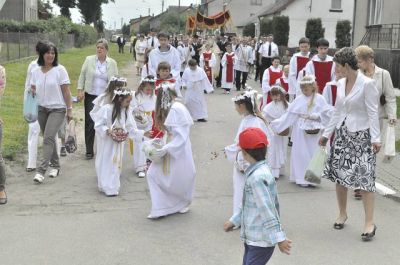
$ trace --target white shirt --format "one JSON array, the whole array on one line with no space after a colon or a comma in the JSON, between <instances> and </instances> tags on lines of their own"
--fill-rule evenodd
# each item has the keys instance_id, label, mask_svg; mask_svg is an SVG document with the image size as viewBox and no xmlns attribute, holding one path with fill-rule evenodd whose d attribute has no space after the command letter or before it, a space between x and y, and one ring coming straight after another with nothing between
<instances>
[{"instance_id":1,"label":"white shirt","mask_svg":"<svg viewBox=\"0 0 400 265\"><path fill-rule=\"evenodd\" d=\"M158 38L156 36L152 37L150 36L147 40L148 47L154 48L158 48L160 44L159 43ZM152 43L153 41L153 45L152 47Z\"/></svg>"},{"instance_id":2,"label":"white shirt","mask_svg":"<svg viewBox=\"0 0 400 265\"><path fill-rule=\"evenodd\" d=\"M320 62L328 62L333 61L333 57L328 55L326 55L326 57L324 61L322 61L318 55L314 55L312 59L306 64L305 69L307 75L314 75L315 77L315 70L313 61ZM333 62L331 70L331 81L335 80L335 63Z\"/></svg>"},{"instance_id":3,"label":"white shirt","mask_svg":"<svg viewBox=\"0 0 400 265\"><path fill-rule=\"evenodd\" d=\"M289 75L288 80L289 78L289 89L288 93L291 95L295 95L298 86L297 81L298 74L297 69L297 57L306 57L308 58L310 54L310 52L308 52L306 56L303 56L301 52L298 52L293 55L290 61Z\"/></svg>"},{"instance_id":4,"label":"white shirt","mask_svg":"<svg viewBox=\"0 0 400 265\"><path fill-rule=\"evenodd\" d=\"M149 54L149 71L151 75L156 76L157 76L157 68L159 63L164 61L168 62L171 66L171 73L174 79L178 80L179 76L180 78L181 60L180 55L177 49L170 45L169 46L169 50L164 52L165 51L160 51L158 47L152 50Z\"/></svg>"},{"instance_id":5,"label":"white shirt","mask_svg":"<svg viewBox=\"0 0 400 265\"><path fill-rule=\"evenodd\" d=\"M97 58L96 61L96 67L93 79L91 94L91 95L95 95L97 96L105 92L106 89L108 85L107 65L107 63L105 60L102 64Z\"/></svg>"},{"instance_id":6,"label":"white shirt","mask_svg":"<svg viewBox=\"0 0 400 265\"><path fill-rule=\"evenodd\" d=\"M274 56L279 56L279 52L278 47L274 42L265 42L265 43L261 45L258 51L260 53L262 57L271 58L276 57ZM269 46L271 45L271 55L268 55Z\"/></svg>"},{"instance_id":7,"label":"white shirt","mask_svg":"<svg viewBox=\"0 0 400 265\"><path fill-rule=\"evenodd\" d=\"M31 83L32 73L35 69L40 68L37 60L35 60L31 62L28 67L26 79L25 86L25 92L29 91L31 88Z\"/></svg>"},{"instance_id":8,"label":"white shirt","mask_svg":"<svg viewBox=\"0 0 400 265\"><path fill-rule=\"evenodd\" d=\"M262 85L262 90L264 94L268 93L271 89L269 82L270 81L269 70L273 71L271 72L277 72L275 73L282 72L282 76L284 76L284 74L279 67L276 68L271 65L270 67L265 70L263 74ZM280 78L276 79L279 80L279 79ZM276 81L275 82L276 84Z\"/></svg>"},{"instance_id":9,"label":"white shirt","mask_svg":"<svg viewBox=\"0 0 400 265\"><path fill-rule=\"evenodd\" d=\"M66 108L66 106L62 92L61 87L63 85L70 84L70 80L67 72L64 66L60 65L54 67L44 74L40 66L32 72L31 85L36 87L36 93L38 105L43 107L50 108Z\"/></svg>"}]
</instances>

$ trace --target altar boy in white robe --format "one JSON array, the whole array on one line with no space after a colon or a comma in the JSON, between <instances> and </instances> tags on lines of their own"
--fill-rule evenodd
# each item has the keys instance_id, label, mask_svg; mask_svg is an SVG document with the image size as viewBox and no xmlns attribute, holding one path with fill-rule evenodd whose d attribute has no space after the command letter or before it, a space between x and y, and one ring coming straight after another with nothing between
<instances>
[{"instance_id":1,"label":"altar boy in white robe","mask_svg":"<svg viewBox=\"0 0 400 265\"><path fill-rule=\"evenodd\" d=\"M207 105L203 91L210 93L214 91L213 87L208 78L205 72L202 68L197 66L197 62L193 59L190 59L188 65L190 66L185 69L182 78L182 84L186 87L185 100L185 104L193 119L199 122L206 122L208 118Z\"/></svg>"},{"instance_id":2,"label":"altar boy in white robe","mask_svg":"<svg viewBox=\"0 0 400 265\"><path fill-rule=\"evenodd\" d=\"M144 131L138 130L132 115L132 110L129 105L132 99L132 91L125 88L119 88L114 91L114 97L111 103L103 106L97 111L90 113L95 125L96 134L97 140L102 147L97 153L95 164L96 172L98 179L98 187L100 191L105 193L106 196L118 196L120 188L120 177L122 166L124 147L124 143L127 138L135 138L142 139L144 135Z\"/></svg>"},{"instance_id":3,"label":"altar boy in white robe","mask_svg":"<svg viewBox=\"0 0 400 265\"><path fill-rule=\"evenodd\" d=\"M193 159L190 138L190 128L194 124L190 114L184 105L176 99L177 95L174 87L169 86L161 86L157 89L156 112L155 119L156 125L160 130L165 132L164 136L166 144L161 148L155 151L158 157L162 157L162 161L153 161L150 166L147 173L147 179L152 203L149 219L155 219L164 216L176 213L187 213L193 198L195 179L195 167Z\"/></svg>"},{"instance_id":4,"label":"altar boy in white robe","mask_svg":"<svg viewBox=\"0 0 400 265\"><path fill-rule=\"evenodd\" d=\"M297 184L302 187L306 187L315 186L315 184L310 183L305 180L305 175L306 169L315 152L319 147L318 143L322 133L322 131L329 122L332 108L325 100L323 96L318 93L318 87L314 76L308 76L306 75L299 84L302 90L302 95L296 97L289 107L286 114L270 123L276 134L280 133L292 126L292 131L291 136L293 143L291 155L290 170L290 175L289 180Z\"/></svg>"}]
</instances>

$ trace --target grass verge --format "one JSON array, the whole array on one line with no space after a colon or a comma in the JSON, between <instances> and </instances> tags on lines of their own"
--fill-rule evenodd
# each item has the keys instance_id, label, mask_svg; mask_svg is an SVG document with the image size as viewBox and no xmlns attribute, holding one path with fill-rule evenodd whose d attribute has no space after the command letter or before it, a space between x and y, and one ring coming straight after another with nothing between
<instances>
[{"instance_id":1,"label":"grass verge","mask_svg":"<svg viewBox=\"0 0 400 265\"><path fill-rule=\"evenodd\" d=\"M6 70L7 80L5 93L0 104L0 116L3 120L3 157L8 159L13 160L17 154L26 151L27 139L28 126L24 119L22 114L23 104L23 94L27 68L33 58L30 58L16 62L4 64ZM95 53L94 45L79 49L75 48L67 50L65 53L59 54L59 63L65 66L69 74L71 81L71 93L76 96L76 88L82 64L87 56ZM119 69L123 69L132 58L131 54L127 53L123 54L118 54L118 45L110 43L110 47L109 56L117 61ZM75 107L82 107L81 103ZM125 49L129 51L128 47Z\"/></svg>"}]
</instances>

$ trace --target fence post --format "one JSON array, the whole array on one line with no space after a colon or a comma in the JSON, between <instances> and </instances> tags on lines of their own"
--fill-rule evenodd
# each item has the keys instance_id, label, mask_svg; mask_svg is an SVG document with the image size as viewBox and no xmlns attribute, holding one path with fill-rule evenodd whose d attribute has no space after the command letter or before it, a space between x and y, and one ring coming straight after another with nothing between
<instances>
[{"instance_id":1,"label":"fence post","mask_svg":"<svg viewBox=\"0 0 400 265\"><path fill-rule=\"evenodd\" d=\"M393 30L394 24L391 24L390 31L390 48L393 49Z\"/></svg>"},{"instance_id":2,"label":"fence post","mask_svg":"<svg viewBox=\"0 0 400 265\"><path fill-rule=\"evenodd\" d=\"M9 46L9 40L8 29L6 32L7 47L7 61L10 61Z\"/></svg>"},{"instance_id":3,"label":"fence post","mask_svg":"<svg viewBox=\"0 0 400 265\"><path fill-rule=\"evenodd\" d=\"M18 35L18 44L19 42L18 49L19 47L18 54L18 59L22 58L21 57L21 33L19 30Z\"/></svg>"},{"instance_id":4,"label":"fence post","mask_svg":"<svg viewBox=\"0 0 400 265\"><path fill-rule=\"evenodd\" d=\"M378 27L378 31L377 44L377 48L379 48L380 36L380 31L381 27Z\"/></svg>"},{"instance_id":5,"label":"fence post","mask_svg":"<svg viewBox=\"0 0 400 265\"><path fill-rule=\"evenodd\" d=\"M30 36L28 37L27 35L27 57L29 57L30 45Z\"/></svg>"}]
</instances>

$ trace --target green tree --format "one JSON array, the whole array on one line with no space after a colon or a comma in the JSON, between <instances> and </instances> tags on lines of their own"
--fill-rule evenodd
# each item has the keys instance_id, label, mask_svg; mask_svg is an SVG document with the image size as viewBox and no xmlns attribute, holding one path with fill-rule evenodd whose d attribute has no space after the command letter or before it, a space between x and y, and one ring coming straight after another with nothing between
<instances>
[{"instance_id":1,"label":"green tree","mask_svg":"<svg viewBox=\"0 0 400 265\"><path fill-rule=\"evenodd\" d=\"M274 42L279 46L287 46L289 38L290 25L289 24L289 17L287 16L274 16L272 20L272 32L274 36Z\"/></svg>"},{"instance_id":2,"label":"green tree","mask_svg":"<svg viewBox=\"0 0 400 265\"><path fill-rule=\"evenodd\" d=\"M76 7L76 0L53 0L54 3L60 7L60 11L61 15L70 19L71 19L71 14L69 9L72 8Z\"/></svg>"},{"instance_id":3,"label":"green tree","mask_svg":"<svg viewBox=\"0 0 400 265\"><path fill-rule=\"evenodd\" d=\"M184 30L186 23L186 18L183 16L175 12L173 14L172 12L166 14L161 18L160 31L168 33L178 33L180 27L180 31Z\"/></svg>"},{"instance_id":4,"label":"green tree","mask_svg":"<svg viewBox=\"0 0 400 265\"><path fill-rule=\"evenodd\" d=\"M336 25L336 41L335 39L336 46L337 48L348 47L350 46L351 42L351 22L348 20L339 20Z\"/></svg>"},{"instance_id":5,"label":"green tree","mask_svg":"<svg viewBox=\"0 0 400 265\"><path fill-rule=\"evenodd\" d=\"M243 29L243 36L248 36L255 37L255 27L254 23L249 23L251 24L247 24Z\"/></svg>"},{"instance_id":6,"label":"green tree","mask_svg":"<svg viewBox=\"0 0 400 265\"><path fill-rule=\"evenodd\" d=\"M150 23L148 22L144 22L146 23L141 23L139 27L139 33L141 34L148 35L148 34L150 31Z\"/></svg>"},{"instance_id":7,"label":"green tree","mask_svg":"<svg viewBox=\"0 0 400 265\"><path fill-rule=\"evenodd\" d=\"M80 11L81 14L83 19L84 23L89 25L93 23L94 26L100 34L104 31L104 22L102 19L102 4L106 4L110 2L115 2L115 0L79 0L76 5Z\"/></svg>"},{"instance_id":8,"label":"green tree","mask_svg":"<svg viewBox=\"0 0 400 265\"><path fill-rule=\"evenodd\" d=\"M308 19L306 25L305 36L310 39L310 43L311 47L316 47L316 44L317 40L324 37L325 30L326 29L322 27L322 22L320 18L311 18L313 19Z\"/></svg>"},{"instance_id":9,"label":"green tree","mask_svg":"<svg viewBox=\"0 0 400 265\"><path fill-rule=\"evenodd\" d=\"M273 25L272 20L267 18L263 18L261 21L260 26L260 35L264 35L273 34Z\"/></svg>"},{"instance_id":10,"label":"green tree","mask_svg":"<svg viewBox=\"0 0 400 265\"><path fill-rule=\"evenodd\" d=\"M47 1L41 0L39 0L38 3L38 18L41 20L46 20L52 17L53 17L52 10L53 9L48 0Z\"/></svg>"},{"instance_id":11,"label":"green tree","mask_svg":"<svg viewBox=\"0 0 400 265\"><path fill-rule=\"evenodd\" d=\"M121 30L123 35L125 36L129 36L131 35L130 32L130 24L125 24L123 25Z\"/></svg>"}]
</instances>

